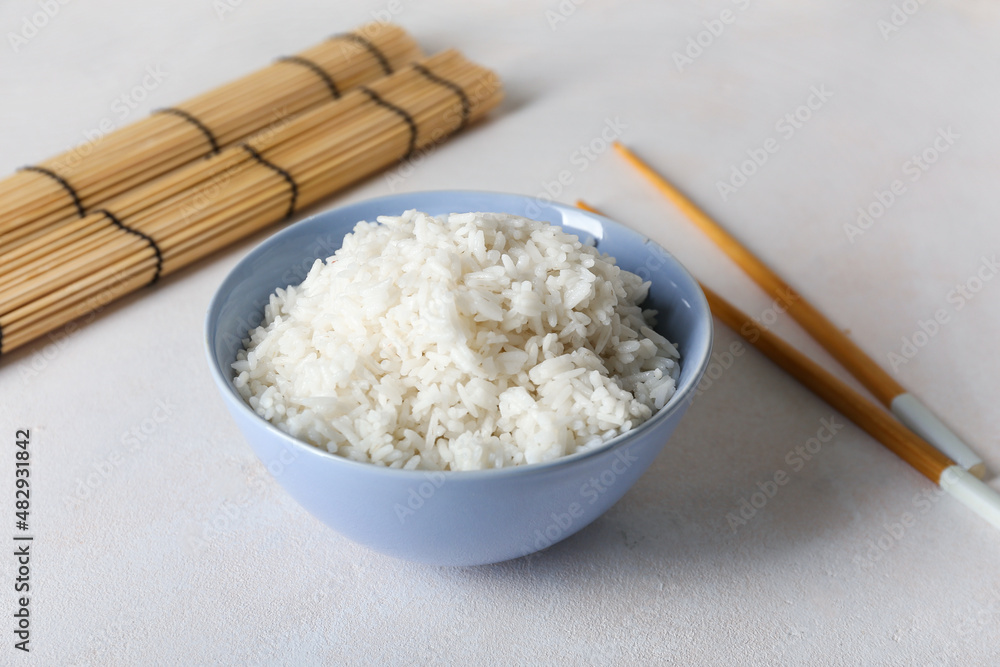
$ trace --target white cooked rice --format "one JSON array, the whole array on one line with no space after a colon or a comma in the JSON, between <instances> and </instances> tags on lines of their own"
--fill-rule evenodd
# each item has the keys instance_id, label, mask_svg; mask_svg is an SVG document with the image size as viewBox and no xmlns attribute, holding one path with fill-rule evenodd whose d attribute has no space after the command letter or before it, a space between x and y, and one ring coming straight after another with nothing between
<instances>
[{"instance_id":1,"label":"white cooked rice","mask_svg":"<svg viewBox=\"0 0 1000 667\"><path fill-rule=\"evenodd\" d=\"M272 294L261 326L250 333L234 364L235 386L257 413L291 435L350 459L398 468L436 470L478 470L549 461L602 443L644 422L673 395L679 370L677 348L652 330L654 312L640 309L650 285L556 226L520 217L493 213L468 213L434 217L410 210L400 217L379 217L379 223L360 222L329 261L316 260L304 282Z\"/></svg>"}]
</instances>

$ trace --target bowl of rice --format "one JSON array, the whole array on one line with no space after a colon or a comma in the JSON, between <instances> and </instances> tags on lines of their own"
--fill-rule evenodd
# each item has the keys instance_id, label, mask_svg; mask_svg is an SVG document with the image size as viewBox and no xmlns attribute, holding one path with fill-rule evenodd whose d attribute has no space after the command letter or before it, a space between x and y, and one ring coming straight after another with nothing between
<instances>
[{"instance_id":1,"label":"bowl of rice","mask_svg":"<svg viewBox=\"0 0 1000 667\"><path fill-rule=\"evenodd\" d=\"M307 510L346 537L390 556L436 565L478 565L511 559L542 550L587 526L624 495L662 449L690 403L711 356L712 325L709 307L695 280L669 253L647 238L600 215L524 196L464 190L390 195L317 214L270 237L239 262L213 297L206 320L207 353L213 377L234 420L271 475Z\"/></svg>"}]
</instances>

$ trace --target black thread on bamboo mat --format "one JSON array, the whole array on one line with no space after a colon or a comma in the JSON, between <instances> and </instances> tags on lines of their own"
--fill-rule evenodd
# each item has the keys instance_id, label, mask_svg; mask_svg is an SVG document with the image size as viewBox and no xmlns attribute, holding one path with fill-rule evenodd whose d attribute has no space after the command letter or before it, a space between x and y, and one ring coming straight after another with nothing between
<instances>
[{"instance_id":1,"label":"black thread on bamboo mat","mask_svg":"<svg viewBox=\"0 0 1000 667\"><path fill-rule=\"evenodd\" d=\"M123 224L117 216L105 209L97 209L92 213L102 214L112 222L117 227L146 241L153 250L156 258L156 269L154 275L149 284L151 285L157 282L160 276L162 270L163 258L160 248L152 237L138 230L129 227Z\"/></svg>"},{"instance_id":2,"label":"black thread on bamboo mat","mask_svg":"<svg viewBox=\"0 0 1000 667\"><path fill-rule=\"evenodd\" d=\"M252 156L257 161L261 164L271 169L283 177L289 184L291 191L291 197L286 215L286 219L290 217L294 214L299 191L297 183L288 171L267 160L257 151L247 143L241 143L240 146Z\"/></svg>"},{"instance_id":3,"label":"black thread on bamboo mat","mask_svg":"<svg viewBox=\"0 0 1000 667\"><path fill-rule=\"evenodd\" d=\"M460 99L462 110L461 121L456 131L463 129L467 125L470 114L470 103L467 95L462 87L436 74L424 66L418 63L412 63L412 67L423 76L432 82L447 88L456 94Z\"/></svg>"},{"instance_id":4,"label":"black thread on bamboo mat","mask_svg":"<svg viewBox=\"0 0 1000 667\"><path fill-rule=\"evenodd\" d=\"M190 113L178 108L162 108L154 111L153 113L161 113L175 115L189 122L202 132L209 141L212 149L209 155L219 153L220 149L216 138L213 132L203 123Z\"/></svg>"},{"instance_id":5,"label":"black thread on bamboo mat","mask_svg":"<svg viewBox=\"0 0 1000 667\"><path fill-rule=\"evenodd\" d=\"M418 129L416 123L411 115L403 109L386 101L371 89L363 86L358 89L367 95L376 104L392 111L401 117L407 124L410 130L410 137L407 153L400 159L404 160L409 159L415 151Z\"/></svg>"},{"instance_id":6,"label":"black thread on bamboo mat","mask_svg":"<svg viewBox=\"0 0 1000 667\"><path fill-rule=\"evenodd\" d=\"M55 181L72 197L73 203L80 217L85 217L86 213L81 200L76 191L68 182L65 178L46 168L35 166L25 166L18 171L29 171L39 173L49 177Z\"/></svg>"},{"instance_id":7,"label":"black thread on bamboo mat","mask_svg":"<svg viewBox=\"0 0 1000 667\"><path fill-rule=\"evenodd\" d=\"M320 77L327 87L334 99L339 99L341 96L339 89L331 75L314 62L299 56L288 56L279 58L277 62L284 62L293 63L307 68Z\"/></svg>"},{"instance_id":8,"label":"black thread on bamboo mat","mask_svg":"<svg viewBox=\"0 0 1000 667\"><path fill-rule=\"evenodd\" d=\"M389 61L382 51L377 48L370 40L354 33L346 33L335 36L335 38L353 41L367 49L378 60L386 75L393 74L393 69Z\"/></svg>"}]
</instances>

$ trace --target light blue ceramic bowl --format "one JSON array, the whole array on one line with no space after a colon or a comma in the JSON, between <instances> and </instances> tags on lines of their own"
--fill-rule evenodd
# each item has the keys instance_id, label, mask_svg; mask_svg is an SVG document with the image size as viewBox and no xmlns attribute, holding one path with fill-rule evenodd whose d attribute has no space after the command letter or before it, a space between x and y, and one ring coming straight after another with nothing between
<instances>
[{"instance_id":1,"label":"light blue ceramic bowl","mask_svg":"<svg viewBox=\"0 0 1000 667\"><path fill-rule=\"evenodd\" d=\"M475 565L502 561L536 552L582 529L618 501L653 461L682 417L709 362L712 338L710 309L697 283L675 258L647 238L607 219L578 209L523 196L471 191L436 191L389 196L326 211L275 234L249 253L226 278L210 305L206 320L207 352L211 370L226 405L249 443L277 481L305 508L344 536L380 552L407 560L440 565ZM619 265L653 282L647 306L659 310L657 331L678 345L682 355L679 387L671 401L644 424L600 448L547 463L498 470L438 473L396 470L347 460L292 438L255 414L233 387L231 366L248 330L260 322L269 295L277 288L300 282L315 259L331 256L357 222L414 209L434 214L475 211L503 212L549 221L597 245L598 249L616 258Z\"/></svg>"}]
</instances>

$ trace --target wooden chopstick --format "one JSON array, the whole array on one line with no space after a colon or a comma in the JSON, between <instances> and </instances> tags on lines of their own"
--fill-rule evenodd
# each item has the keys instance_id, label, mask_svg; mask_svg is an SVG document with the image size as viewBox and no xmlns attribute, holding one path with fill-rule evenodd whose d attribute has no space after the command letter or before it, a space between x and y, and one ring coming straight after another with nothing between
<instances>
[{"instance_id":1,"label":"wooden chopstick","mask_svg":"<svg viewBox=\"0 0 1000 667\"><path fill-rule=\"evenodd\" d=\"M780 300L790 315L842 365L908 427L978 477L982 478L986 473L983 461L965 442L883 369L826 317L720 225L650 166L619 142L614 142L614 148L734 261L762 288L774 298Z\"/></svg>"},{"instance_id":2,"label":"wooden chopstick","mask_svg":"<svg viewBox=\"0 0 1000 667\"><path fill-rule=\"evenodd\" d=\"M777 336L760 325L706 286L700 283L714 315L779 366L927 478L955 497L994 526L1000 529L1000 494L914 433L873 403ZM581 208L602 215L600 211L579 200L576 204Z\"/></svg>"},{"instance_id":3,"label":"wooden chopstick","mask_svg":"<svg viewBox=\"0 0 1000 667\"><path fill-rule=\"evenodd\" d=\"M713 314L801 383L933 482L938 483L943 472L954 464L952 460L917 436L890 415L773 333L761 327L752 319L705 285L701 284Z\"/></svg>"},{"instance_id":4,"label":"wooden chopstick","mask_svg":"<svg viewBox=\"0 0 1000 667\"><path fill-rule=\"evenodd\" d=\"M714 315L779 366L927 478L944 489L997 528L1000 528L1000 494L921 438L876 405L774 334L758 325L755 321L707 287L701 284Z\"/></svg>"}]
</instances>

